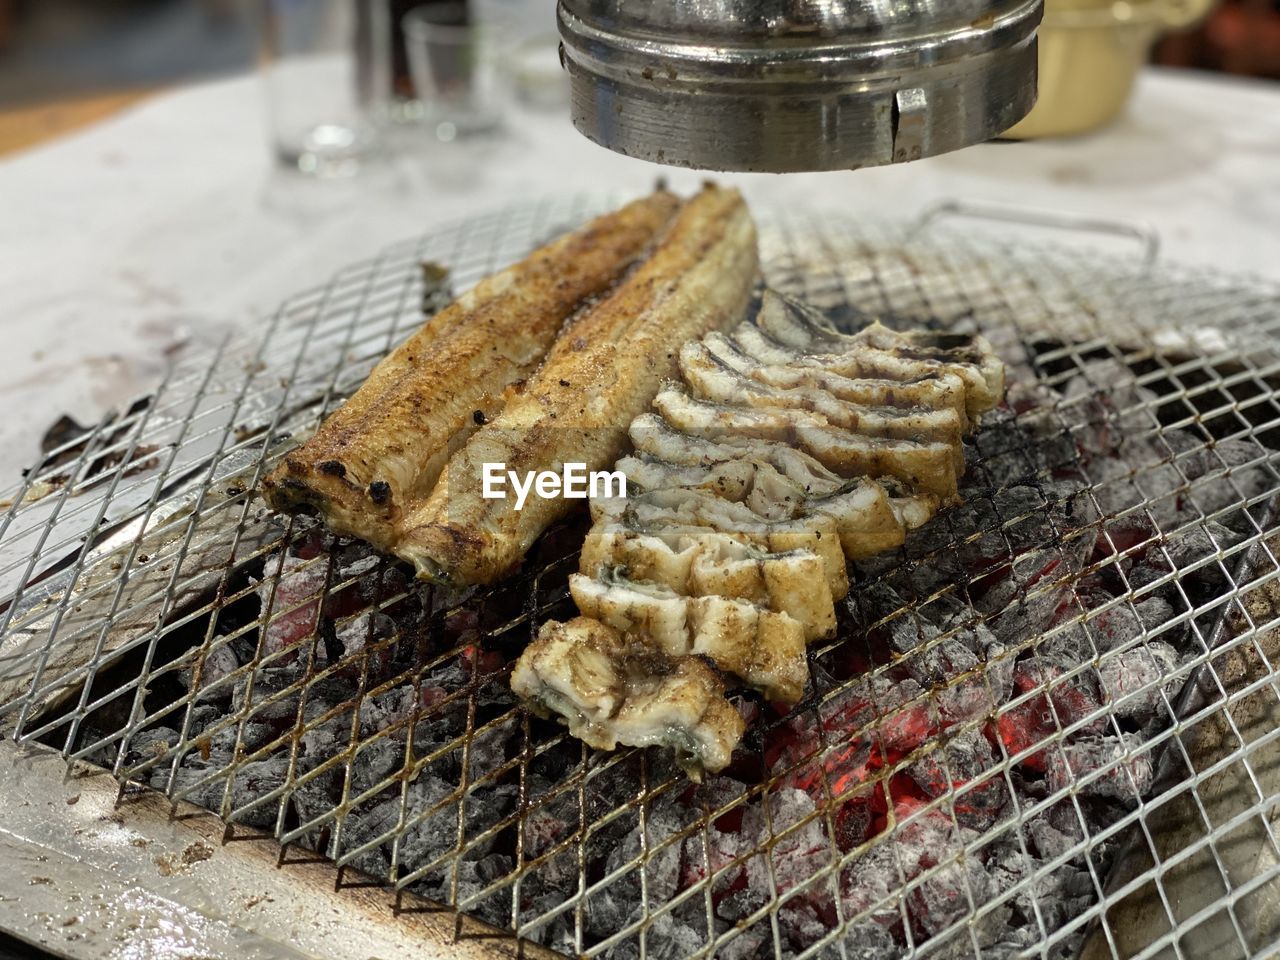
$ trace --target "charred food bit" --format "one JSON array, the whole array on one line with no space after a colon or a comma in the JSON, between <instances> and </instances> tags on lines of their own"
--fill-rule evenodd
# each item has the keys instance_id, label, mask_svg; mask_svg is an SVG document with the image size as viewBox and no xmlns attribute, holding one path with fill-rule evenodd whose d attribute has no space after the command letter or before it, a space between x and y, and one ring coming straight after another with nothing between
<instances>
[{"instance_id":1,"label":"charred food bit","mask_svg":"<svg viewBox=\"0 0 1280 960\"><path fill-rule=\"evenodd\" d=\"M501 410L512 384L529 376L550 348L568 317L615 284L621 275L643 255L680 206L676 196L660 192L601 217L537 250L524 260L483 280L436 315L376 366L360 389L321 425L316 434L288 456L264 481L264 497L278 511L315 508L330 527L341 534L359 537L384 550L395 550L401 535L399 522L430 494L453 447Z\"/></svg>"}]
</instances>

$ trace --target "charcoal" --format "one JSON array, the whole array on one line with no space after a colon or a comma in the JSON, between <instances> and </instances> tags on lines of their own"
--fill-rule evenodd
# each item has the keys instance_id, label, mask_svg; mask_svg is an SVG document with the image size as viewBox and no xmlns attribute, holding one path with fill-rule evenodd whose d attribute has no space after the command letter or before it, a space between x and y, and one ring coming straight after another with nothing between
<instances>
[{"instance_id":1,"label":"charcoal","mask_svg":"<svg viewBox=\"0 0 1280 960\"><path fill-rule=\"evenodd\" d=\"M1178 654L1168 644L1152 640L1141 646L1105 658L1098 664L1097 671L1101 688L1112 710L1117 716L1131 719L1144 726L1164 708L1164 691L1177 684L1173 677L1179 662Z\"/></svg>"},{"instance_id":2,"label":"charcoal","mask_svg":"<svg viewBox=\"0 0 1280 960\"><path fill-rule=\"evenodd\" d=\"M245 764L237 771L232 783L231 798L231 820L264 829L273 827L277 819L279 801L275 800L247 809L241 809L284 784L287 773L288 756L273 756L266 759Z\"/></svg>"},{"instance_id":3,"label":"charcoal","mask_svg":"<svg viewBox=\"0 0 1280 960\"><path fill-rule=\"evenodd\" d=\"M335 808L340 797L344 775L342 767L326 770L307 779L301 779L302 773L298 772L298 779L291 793L292 800L301 823L306 823L331 813ZM319 840L318 835L312 838L313 842Z\"/></svg>"},{"instance_id":4,"label":"charcoal","mask_svg":"<svg viewBox=\"0 0 1280 960\"><path fill-rule=\"evenodd\" d=\"M1087 469L1088 478L1092 486L1091 494L1103 516L1112 518L1133 510L1143 519L1149 511L1159 529L1168 529L1177 523L1177 500L1169 495L1183 486L1182 479L1174 467L1141 467L1125 460L1105 458L1091 461ZM1148 500L1155 495L1162 498L1156 503L1146 506Z\"/></svg>"},{"instance_id":5,"label":"charcoal","mask_svg":"<svg viewBox=\"0 0 1280 960\"><path fill-rule=\"evenodd\" d=\"M1077 665L1073 657L1056 655L1053 650L1044 650L1018 664L1014 675L1015 688L1021 693L1036 691L1042 694L1034 700L1047 701L1051 707L1044 719L1052 730L1072 728L1077 734L1081 729L1078 725L1085 721L1085 730L1092 732L1100 731L1106 723L1100 715L1102 704L1102 694L1094 671L1089 669L1072 674Z\"/></svg>"},{"instance_id":6,"label":"charcoal","mask_svg":"<svg viewBox=\"0 0 1280 960\"><path fill-rule=\"evenodd\" d=\"M1157 615L1162 612L1158 606L1133 608L1126 604L1121 604L1098 613L1088 619L1088 628L1099 653L1104 653L1128 646L1140 636L1147 627L1145 616ZM1167 602L1160 601L1164 607L1168 607Z\"/></svg>"},{"instance_id":7,"label":"charcoal","mask_svg":"<svg viewBox=\"0 0 1280 960\"><path fill-rule=\"evenodd\" d=\"M630 889L619 889L616 882L602 889L594 891L587 897L584 912L585 924L594 937L601 938L611 936L625 927L637 901L637 895ZM558 892L552 895L551 905L555 906L563 902L564 896L563 892ZM634 889L638 889L638 882Z\"/></svg>"},{"instance_id":8,"label":"charcoal","mask_svg":"<svg viewBox=\"0 0 1280 960\"><path fill-rule=\"evenodd\" d=\"M351 796L357 796L385 781L394 773L403 767L405 750L403 742L387 737L382 737L375 740L366 741L355 755L351 763Z\"/></svg>"},{"instance_id":9,"label":"charcoal","mask_svg":"<svg viewBox=\"0 0 1280 960\"><path fill-rule=\"evenodd\" d=\"M715 955L718 960L748 960L765 955L771 948L772 935L759 927L760 925L737 933L734 937L720 946Z\"/></svg>"},{"instance_id":10,"label":"charcoal","mask_svg":"<svg viewBox=\"0 0 1280 960\"><path fill-rule=\"evenodd\" d=\"M263 657L280 655L278 663L296 659L296 654L289 655L284 652L314 637L320 615L321 597L326 585L329 563L302 559L287 553L279 553L274 562L268 560L263 581L257 582L257 593L263 604L263 616L268 618L263 633L261 647Z\"/></svg>"},{"instance_id":11,"label":"charcoal","mask_svg":"<svg viewBox=\"0 0 1280 960\"><path fill-rule=\"evenodd\" d=\"M216 721L224 719L226 715L225 708L212 703L194 703L190 711L188 734L189 738L197 737Z\"/></svg>"},{"instance_id":12,"label":"charcoal","mask_svg":"<svg viewBox=\"0 0 1280 960\"><path fill-rule=\"evenodd\" d=\"M1025 835L1031 848L1043 860L1051 860L1062 856L1078 846L1084 839L1082 828L1070 801L1062 801L1028 819L1025 828Z\"/></svg>"},{"instance_id":13,"label":"charcoal","mask_svg":"<svg viewBox=\"0 0 1280 960\"><path fill-rule=\"evenodd\" d=\"M990 589L979 603L980 609L990 615L987 622L997 640L1008 647L1018 647L1025 644L1028 639L1043 634L1072 595L1071 580L1078 574L1093 551L1096 535L1092 530L1083 530L1060 545L1028 552L1015 559L1010 575Z\"/></svg>"},{"instance_id":14,"label":"charcoal","mask_svg":"<svg viewBox=\"0 0 1280 960\"><path fill-rule=\"evenodd\" d=\"M1046 750L1046 771L1049 789L1055 792L1076 783L1081 795L1114 799L1132 805L1151 788L1154 773L1150 751L1140 751L1142 737L1126 733L1119 737L1083 738ZM1088 783L1081 782L1096 771L1105 769L1105 773Z\"/></svg>"},{"instance_id":15,"label":"charcoal","mask_svg":"<svg viewBox=\"0 0 1280 960\"><path fill-rule=\"evenodd\" d=\"M296 671L287 667L262 667L253 672L252 676L242 678L236 682L232 695L231 710L237 714L246 709L259 721L291 721L296 718L304 688ZM349 686L332 678L315 681L306 694L308 701L321 701L327 710L329 705L341 702L351 695Z\"/></svg>"},{"instance_id":16,"label":"charcoal","mask_svg":"<svg viewBox=\"0 0 1280 960\"><path fill-rule=\"evenodd\" d=\"M813 817L816 807L813 799L807 792L795 789L781 789L768 794L770 824L760 823L757 828L760 845L766 844L771 835L774 839L771 853L773 886L781 894L803 884L834 859L833 848L824 831L822 817ZM756 858L748 863L748 883L769 890L768 867L763 858ZM748 818L744 815L744 829L748 828Z\"/></svg>"},{"instance_id":17,"label":"charcoal","mask_svg":"<svg viewBox=\"0 0 1280 960\"><path fill-rule=\"evenodd\" d=\"M468 795L465 799L465 821L467 856L477 859L492 850L495 840L495 828L509 817L516 805L517 787L513 782L489 785ZM478 839L483 834L489 834L482 839Z\"/></svg>"},{"instance_id":18,"label":"charcoal","mask_svg":"<svg viewBox=\"0 0 1280 960\"><path fill-rule=\"evenodd\" d=\"M279 727L273 724L249 720L241 724L233 723L209 736L208 740L210 747L215 751L234 756L238 745L243 754L249 754L280 738Z\"/></svg>"},{"instance_id":19,"label":"charcoal","mask_svg":"<svg viewBox=\"0 0 1280 960\"><path fill-rule=\"evenodd\" d=\"M1273 454L1251 440L1238 439L1218 441L1200 452L1194 466L1188 468L1188 474L1194 472L1196 479L1191 488L1191 496L1199 510L1208 515L1236 504L1242 499L1251 499L1259 496L1276 486L1277 480Z\"/></svg>"},{"instance_id":20,"label":"charcoal","mask_svg":"<svg viewBox=\"0 0 1280 960\"><path fill-rule=\"evenodd\" d=\"M466 728L466 699L458 699L442 711L430 714L418 721L413 728L413 743L415 753L419 758L435 751L440 747L456 740L463 735Z\"/></svg>"},{"instance_id":21,"label":"charcoal","mask_svg":"<svg viewBox=\"0 0 1280 960\"><path fill-rule=\"evenodd\" d=\"M881 960L898 955L902 951L885 926L872 921L850 923L835 946L835 956L842 956L850 960Z\"/></svg>"},{"instance_id":22,"label":"charcoal","mask_svg":"<svg viewBox=\"0 0 1280 960\"><path fill-rule=\"evenodd\" d=\"M1016 553L1057 539L1056 518L1047 497L1052 492L1037 482L1007 488L999 493L993 503L1009 547Z\"/></svg>"},{"instance_id":23,"label":"charcoal","mask_svg":"<svg viewBox=\"0 0 1280 960\"><path fill-rule=\"evenodd\" d=\"M379 611L368 611L336 627L336 637L341 645L343 658L352 657L376 641L397 634L396 625L389 616Z\"/></svg>"},{"instance_id":24,"label":"charcoal","mask_svg":"<svg viewBox=\"0 0 1280 960\"><path fill-rule=\"evenodd\" d=\"M850 593L849 601L853 605L857 621L866 628L896 615L907 606L908 602L891 584L878 580Z\"/></svg>"},{"instance_id":25,"label":"charcoal","mask_svg":"<svg viewBox=\"0 0 1280 960\"><path fill-rule=\"evenodd\" d=\"M682 904L674 909L655 916L643 935L645 940L644 956L656 960L683 960L701 949L707 942L706 920L700 904L696 902ZM610 960L637 960L640 956L640 934L623 941L609 952ZM643 908L637 907L618 928L640 923L644 917Z\"/></svg>"},{"instance_id":26,"label":"charcoal","mask_svg":"<svg viewBox=\"0 0 1280 960\"><path fill-rule=\"evenodd\" d=\"M944 616L941 622L944 631L950 633L967 648L982 659L990 659L989 652L992 647L998 645L997 639L986 623L975 618L972 610L965 606L962 610Z\"/></svg>"},{"instance_id":27,"label":"charcoal","mask_svg":"<svg viewBox=\"0 0 1280 960\"><path fill-rule=\"evenodd\" d=\"M401 797L397 795L381 800L369 800L353 808L341 822L340 841L336 837L328 852L331 857L347 854L377 840L383 841L359 852L349 862L352 867L376 879L389 878L391 839L400 821L401 811ZM405 858L402 846L400 873L405 872L405 865L414 862ZM339 841L342 848L335 846Z\"/></svg>"},{"instance_id":28,"label":"charcoal","mask_svg":"<svg viewBox=\"0 0 1280 960\"><path fill-rule=\"evenodd\" d=\"M764 907L770 901L767 890L747 884L738 889L727 893L719 900L716 910L718 916L730 922L742 920Z\"/></svg>"},{"instance_id":29,"label":"charcoal","mask_svg":"<svg viewBox=\"0 0 1280 960\"><path fill-rule=\"evenodd\" d=\"M1016 651L1007 650L1002 643L994 642L985 648L987 661L984 676L991 694L1001 703L1007 701L1012 693L1013 677L1016 667Z\"/></svg>"},{"instance_id":30,"label":"charcoal","mask_svg":"<svg viewBox=\"0 0 1280 960\"><path fill-rule=\"evenodd\" d=\"M685 823L671 811L653 811L648 818L646 835L649 851L648 858L642 866L649 895L660 902L668 901L678 889L681 873L682 841L670 842L670 838L685 828ZM640 831L638 823L610 852L606 861L606 873L610 873L643 856ZM638 870L632 870L616 884L617 891L629 891L638 898L640 893L640 875Z\"/></svg>"},{"instance_id":31,"label":"charcoal","mask_svg":"<svg viewBox=\"0 0 1280 960\"><path fill-rule=\"evenodd\" d=\"M476 733L472 737L468 753L469 771L469 779L474 782L497 775L507 761L512 739L518 735L519 727L516 716L511 716L504 721Z\"/></svg>"},{"instance_id":32,"label":"charcoal","mask_svg":"<svg viewBox=\"0 0 1280 960\"><path fill-rule=\"evenodd\" d=\"M1057 397L1046 394L1035 395L1016 384L1010 387L1009 406L1022 412L998 411L984 419L982 430L973 438L974 470L994 490L1071 467L1079 459L1074 440L1064 428L1063 419L1052 409Z\"/></svg>"},{"instance_id":33,"label":"charcoal","mask_svg":"<svg viewBox=\"0 0 1280 960\"><path fill-rule=\"evenodd\" d=\"M1041 940L1037 913L1049 931L1057 930L1068 919L1073 918L1093 903L1095 894L1088 872L1078 860L1070 861L1047 873L1043 871L1044 860L1024 854L1015 839L1002 839L992 844L986 851L987 873L998 891L1018 890L1010 900L1016 914L1023 918L1025 935L1034 943Z\"/></svg>"},{"instance_id":34,"label":"charcoal","mask_svg":"<svg viewBox=\"0 0 1280 960\"><path fill-rule=\"evenodd\" d=\"M968 676L937 691L935 702L943 728L992 715L1001 701L996 698L986 676L980 671L977 675Z\"/></svg>"},{"instance_id":35,"label":"charcoal","mask_svg":"<svg viewBox=\"0 0 1280 960\"><path fill-rule=\"evenodd\" d=\"M457 799L449 799L456 790L450 785L427 774L421 776L409 785L404 819L408 825L402 832L399 852L400 862L415 868L436 860L457 846L459 838L459 821Z\"/></svg>"},{"instance_id":36,"label":"charcoal","mask_svg":"<svg viewBox=\"0 0 1280 960\"><path fill-rule=\"evenodd\" d=\"M523 843L526 863L546 856L552 850L575 834L578 828L576 792L570 791L558 795L528 811L524 818ZM562 891L576 884L577 858L571 845L551 856L526 875L526 885L535 894L546 891Z\"/></svg>"},{"instance_id":37,"label":"charcoal","mask_svg":"<svg viewBox=\"0 0 1280 960\"><path fill-rule=\"evenodd\" d=\"M904 872L893 843L882 843L870 848L842 870L840 877L841 909L843 918L857 922L864 919L886 927L899 923L901 915L895 895L902 885Z\"/></svg>"},{"instance_id":38,"label":"charcoal","mask_svg":"<svg viewBox=\"0 0 1280 960\"><path fill-rule=\"evenodd\" d=\"M527 930L523 935L527 939L565 955L577 955L580 951L576 948L572 910L567 914L562 914L549 921ZM536 897L531 897L522 911L521 923L527 922L544 916L550 911L563 903L564 895L560 890ZM591 897L588 901L588 914L590 910Z\"/></svg>"},{"instance_id":39,"label":"charcoal","mask_svg":"<svg viewBox=\"0 0 1280 960\"><path fill-rule=\"evenodd\" d=\"M418 705L418 699L412 686L401 686L377 695L365 697L360 704L359 713L361 736L368 737L394 726L401 727L413 714Z\"/></svg>"},{"instance_id":40,"label":"charcoal","mask_svg":"<svg viewBox=\"0 0 1280 960\"><path fill-rule=\"evenodd\" d=\"M219 701L228 699L232 692L232 683L224 682L240 665L231 647L226 642L221 642L207 650L200 662L198 692L203 700ZM193 669L189 668L179 672L178 679L187 690L192 688Z\"/></svg>"},{"instance_id":41,"label":"charcoal","mask_svg":"<svg viewBox=\"0 0 1280 960\"><path fill-rule=\"evenodd\" d=\"M1175 616L1175 608L1167 599L1158 595L1151 595L1135 605L1135 610L1143 627L1152 634L1158 634L1160 640L1169 644L1180 651L1184 649L1189 629L1185 623L1173 625L1169 623Z\"/></svg>"},{"instance_id":42,"label":"charcoal","mask_svg":"<svg viewBox=\"0 0 1280 960\"><path fill-rule=\"evenodd\" d=\"M304 770L313 769L329 759L343 752L349 744L351 733L351 723L349 715L336 717L324 722L309 725L300 738L300 747L299 766Z\"/></svg>"},{"instance_id":43,"label":"charcoal","mask_svg":"<svg viewBox=\"0 0 1280 960\"><path fill-rule=\"evenodd\" d=\"M552 794L556 784L540 777L530 776L527 791L528 803L524 819L524 845L526 857L538 857L579 829L578 795L576 790L561 790Z\"/></svg>"},{"instance_id":44,"label":"charcoal","mask_svg":"<svg viewBox=\"0 0 1280 960\"><path fill-rule=\"evenodd\" d=\"M908 910L913 923L925 936L935 936L970 914L970 904L981 907L999 893L995 883L980 860L963 854L953 857L948 850L947 858L931 876L913 890L908 897ZM1006 907L986 915L971 927L981 947L996 941L1004 929L1011 910ZM971 945L967 934L961 929L961 939L958 944L964 951L961 956L971 955Z\"/></svg>"},{"instance_id":45,"label":"charcoal","mask_svg":"<svg viewBox=\"0 0 1280 960\"><path fill-rule=\"evenodd\" d=\"M1165 550L1170 560L1180 569L1213 555L1219 550L1225 550L1240 542L1241 535L1214 521L1206 521L1202 523L1196 523L1167 537ZM1212 564L1207 569L1216 571Z\"/></svg>"},{"instance_id":46,"label":"charcoal","mask_svg":"<svg viewBox=\"0 0 1280 960\"><path fill-rule=\"evenodd\" d=\"M158 726L136 732L128 740L125 752L125 766L133 767L146 760L151 760L164 755L181 740L178 731L165 726Z\"/></svg>"},{"instance_id":47,"label":"charcoal","mask_svg":"<svg viewBox=\"0 0 1280 960\"><path fill-rule=\"evenodd\" d=\"M1217 522L1193 523L1167 536L1162 549L1153 549L1129 571L1128 577L1133 589L1138 590L1153 584L1169 575L1175 569L1181 571L1192 565L1213 556L1219 549L1225 550L1240 542L1241 535ZM1192 571L1180 574L1179 580L1194 600L1199 601L1221 593L1227 584L1218 562L1211 561ZM1168 586L1170 599L1176 602L1176 591Z\"/></svg>"},{"instance_id":48,"label":"charcoal","mask_svg":"<svg viewBox=\"0 0 1280 960\"><path fill-rule=\"evenodd\" d=\"M926 754L906 768L906 772L923 792L931 797L942 797L976 780L981 782L955 794L951 805L960 826L982 831L993 825L1007 802L1008 794L1004 778L998 774L983 776L994 769L999 759L981 729L969 729L958 733L938 749Z\"/></svg>"},{"instance_id":49,"label":"charcoal","mask_svg":"<svg viewBox=\"0 0 1280 960\"><path fill-rule=\"evenodd\" d=\"M748 858L760 843L759 821L753 812L753 819L742 828L741 821L725 825L726 829L720 829L720 821L715 821L704 833L700 831L686 838L682 858L681 888L688 888L704 881L708 874L708 866L715 877L712 882L712 892L717 904L717 915L726 920L732 921L741 920L765 904L765 889L749 884L747 875L752 860L761 860L758 870L764 867L760 855L734 863L739 857Z\"/></svg>"},{"instance_id":50,"label":"charcoal","mask_svg":"<svg viewBox=\"0 0 1280 960\"><path fill-rule=\"evenodd\" d=\"M337 550L333 552L335 579L344 580L364 575L373 571L381 564L382 558L371 545L359 540L350 540L341 544Z\"/></svg>"},{"instance_id":51,"label":"charcoal","mask_svg":"<svg viewBox=\"0 0 1280 960\"><path fill-rule=\"evenodd\" d=\"M459 902L478 896L496 881L510 874L515 866L511 857L494 853L475 859L460 859L457 863L457 897ZM483 918L492 923L505 923L509 918L509 899L506 900L507 908L504 912L500 907L488 916ZM481 902L482 908L490 903L486 900Z\"/></svg>"},{"instance_id":52,"label":"charcoal","mask_svg":"<svg viewBox=\"0 0 1280 960\"><path fill-rule=\"evenodd\" d=\"M874 701L883 712L874 737L887 761L892 761L911 753L941 730L943 722L935 700L916 700L899 705L894 700Z\"/></svg>"},{"instance_id":53,"label":"charcoal","mask_svg":"<svg viewBox=\"0 0 1280 960\"><path fill-rule=\"evenodd\" d=\"M1151 434L1161 427L1154 412L1160 399L1153 391L1137 384L1133 371L1115 358L1094 361L1066 384L1064 393L1070 418L1087 421L1094 430L1082 433L1078 439L1088 452L1103 455L1111 455L1126 452L1126 447L1149 446L1152 441Z\"/></svg>"},{"instance_id":54,"label":"charcoal","mask_svg":"<svg viewBox=\"0 0 1280 960\"><path fill-rule=\"evenodd\" d=\"M955 677L973 670L979 665L979 658L964 641L955 637L942 637L942 627L928 622L916 612L910 612L891 621L888 627L892 646L903 656L902 665L911 677L925 687L942 684Z\"/></svg>"},{"instance_id":55,"label":"charcoal","mask_svg":"<svg viewBox=\"0 0 1280 960\"><path fill-rule=\"evenodd\" d=\"M203 784L199 782L225 769L232 762L229 755L211 754L207 762L196 752L194 760L187 756L182 764L172 771L172 784L170 785L170 770L167 765L152 770L151 785L157 789L162 790L175 799L181 799L220 813L227 787L225 777L219 777Z\"/></svg>"}]
</instances>

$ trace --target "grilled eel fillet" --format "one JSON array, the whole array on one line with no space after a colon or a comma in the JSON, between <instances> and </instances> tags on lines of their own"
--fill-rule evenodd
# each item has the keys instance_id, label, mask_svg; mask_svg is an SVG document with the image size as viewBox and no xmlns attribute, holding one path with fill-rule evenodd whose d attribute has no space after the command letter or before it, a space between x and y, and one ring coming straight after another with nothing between
<instances>
[{"instance_id":1,"label":"grilled eel fillet","mask_svg":"<svg viewBox=\"0 0 1280 960\"><path fill-rule=\"evenodd\" d=\"M708 662L772 700L794 703L803 693L808 677L806 644L836 632L835 604L850 589L845 562L893 549L943 505L954 501L964 463L961 439L1003 395L1003 367L982 337L894 331L875 323L854 335L839 334L807 306L766 291L759 315L727 335L713 332L682 347L678 360L684 384L669 384L655 396L653 409L632 422L633 453L616 462L628 480L628 497L592 499L593 522L569 589L582 616L569 627L550 622L521 658L511 681L515 692L545 710L592 700L574 673L553 674L553 663L568 663L570 645L602 625L615 631L622 647L651 649L667 675ZM597 704L588 743L650 744L633 733L655 723L659 714L640 722L641 701L630 701L625 722L616 724L608 703ZM696 758L705 770L721 769L726 728L720 725L675 737L690 767L689 744L715 743ZM537 699L549 683L556 685L559 700Z\"/></svg>"},{"instance_id":2,"label":"grilled eel fillet","mask_svg":"<svg viewBox=\"0 0 1280 960\"><path fill-rule=\"evenodd\" d=\"M549 622L542 626L536 642L515 667L512 682L537 714L563 717L572 734L597 749L612 750L619 744L669 747L695 780L703 769L716 770L725 767L746 726L739 712L725 699L723 679L703 661L693 657L672 658L594 620L579 617L565 623Z\"/></svg>"},{"instance_id":3,"label":"grilled eel fillet","mask_svg":"<svg viewBox=\"0 0 1280 960\"><path fill-rule=\"evenodd\" d=\"M568 318L618 282L621 275L647 251L678 209L679 199L661 190L542 246L522 261L483 280L428 321L375 367L360 389L322 424L314 436L293 452L264 480L264 495L274 509L285 511L314 506L334 531L363 539L384 550L396 550L402 519L433 489L452 449L486 420L497 416L505 401L507 388L530 375L552 345Z\"/></svg>"},{"instance_id":4,"label":"grilled eel fillet","mask_svg":"<svg viewBox=\"0 0 1280 960\"><path fill-rule=\"evenodd\" d=\"M489 583L512 571L541 532L572 509L572 501L533 495L517 510L514 498L483 498L483 464L496 463L522 476L534 470L560 470L565 461L585 464L588 472L611 464L625 449L627 425L649 405L664 378L675 374L679 344L712 330L724 329L741 318L753 292L758 268L755 226L738 191L708 186L684 205L647 260L581 319L554 345L542 367L508 403L499 416L479 429L449 461L437 487L425 504L403 519L395 554L415 564L420 577L438 582L468 584Z\"/></svg>"}]
</instances>

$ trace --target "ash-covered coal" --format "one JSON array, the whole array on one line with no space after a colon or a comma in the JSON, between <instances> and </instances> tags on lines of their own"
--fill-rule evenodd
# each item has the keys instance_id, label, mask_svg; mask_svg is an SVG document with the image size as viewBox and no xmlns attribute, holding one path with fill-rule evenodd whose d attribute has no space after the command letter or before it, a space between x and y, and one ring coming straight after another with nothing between
<instances>
[{"instance_id":1,"label":"ash-covered coal","mask_svg":"<svg viewBox=\"0 0 1280 960\"><path fill-rule=\"evenodd\" d=\"M191 708L128 740L126 764L166 756L149 770L152 784L258 828L299 831L304 844L379 880L393 881L571 955L600 947L611 958L704 955L735 960L800 954L878 960L924 945L931 957L1006 956L1049 941L1037 956L1073 956L1083 930L1059 932L1093 904L1113 850L1095 837L1151 793L1156 759L1148 738L1171 722L1171 702L1211 629L1216 610L1194 611L1224 594L1231 561L1222 555L1258 531L1262 495L1279 485L1269 452L1249 439L1162 426L1163 400L1116 364L1098 362L1057 390L1016 386L972 442L962 504L913 534L900 552L858 564L837 642L815 645L809 695L792 710L743 698L751 729L729 771L695 786L660 753L592 754L551 724L522 714L507 688L508 665L537 624L527 582L511 595L445 596L414 585L405 572L359 546L310 535L267 562L255 592L269 623L262 631L214 633L198 664L180 676L193 695ZM568 549L541 579L542 597L559 597L574 560ZM191 750L171 757L182 725Z\"/></svg>"}]
</instances>

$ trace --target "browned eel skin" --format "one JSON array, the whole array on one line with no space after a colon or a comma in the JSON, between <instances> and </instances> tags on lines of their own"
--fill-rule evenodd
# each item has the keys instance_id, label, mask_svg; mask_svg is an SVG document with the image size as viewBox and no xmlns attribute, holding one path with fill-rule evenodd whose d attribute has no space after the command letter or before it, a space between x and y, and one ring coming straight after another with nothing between
<instances>
[{"instance_id":1,"label":"browned eel skin","mask_svg":"<svg viewBox=\"0 0 1280 960\"><path fill-rule=\"evenodd\" d=\"M398 521L430 494L452 450L483 423L500 414L511 385L529 376L546 354L569 317L610 288L647 251L681 205L678 197L660 190L545 245L520 262L485 279L449 305L376 366L360 390L324 422L314 436L287 457L264 481L264 496L276 510L289 511L307 506L316 508L333 531L363 539L384 550L396 549Z\"/></svg>"},{"instance_id":2,"label":"browned eel skin","mask_svg":"<svg viewBox=\"0 0 1280 960\"><path fill-rule=\"evenodd\" d=\"M456 584L489 583L511 571L542 531L573 508L576 501L530 495L522 510L515 509L515 498L482 499L482 464L499 463L523 476L529 470L560 470L564 462L585 463L589 472L613 463L625 448L628 424L649 406L664 379L675 374L680 345L711 330L724 329L741 319L757 280L758 262L755 226L738 191L708 186L684 205L650 257L608 296L569 328L548 355L545 364L497 418L477 431L449 462L438 486L422 509L404 520L395 554L414 563L421 577Z\"/></svg>"}]
</instances>

